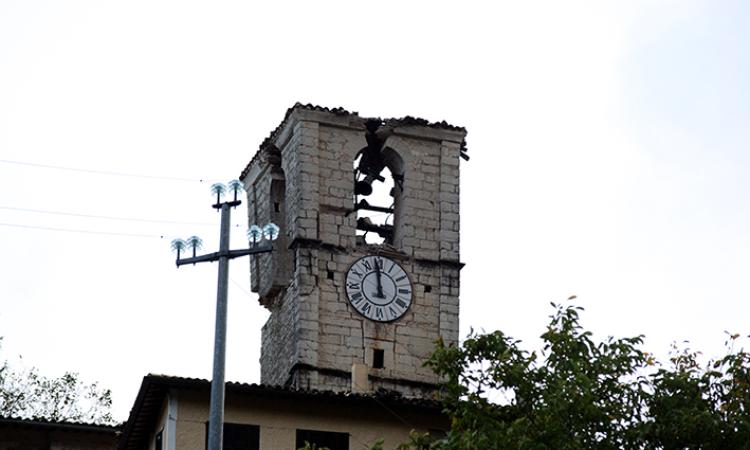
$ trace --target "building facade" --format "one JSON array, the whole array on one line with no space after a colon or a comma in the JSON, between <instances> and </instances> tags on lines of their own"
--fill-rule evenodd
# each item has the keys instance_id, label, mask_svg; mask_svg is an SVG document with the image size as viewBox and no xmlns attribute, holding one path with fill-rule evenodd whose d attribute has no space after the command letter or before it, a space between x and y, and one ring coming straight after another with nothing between
<instances>
[{"instance_id":1,"label":"building facade","mask_svg":"<svg viewBox=\"0 0 750 450\"><path fill-rule=\"evenodd\" d=\"M295 450L303 446L306 441L335 450L369 449L372 444L382 439L385 448L394 449L408 438L410 431L433 432L448 429L447 419L441 414L439 404L433 401L374 395L296 390L252 384L227 383L225 415L224 448L242 450ZM119 450L205 450L209 412L210 381L205 380L154 375L148 375L144 379L129 419L125 426L118 446Z\"/></svg>"}]
</instances>

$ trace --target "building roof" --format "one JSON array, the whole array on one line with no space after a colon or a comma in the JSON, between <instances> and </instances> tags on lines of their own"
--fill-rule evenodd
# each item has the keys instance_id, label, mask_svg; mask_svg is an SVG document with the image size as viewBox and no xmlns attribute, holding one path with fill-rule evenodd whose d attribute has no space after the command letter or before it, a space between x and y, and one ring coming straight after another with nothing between
<instances>
[{"instance_id":1,"label":"building roof","mask_svg":"<svg viewBox=\"0 0 750 450\"><path fill-rule=\"evenodd\" d=\"M8 416L0 416L0 428L8 428L8 427L40 430L44 429L48 430L81 432L112 435L116 435L120 433L123 425L107 425L74 421L67 421L63 420L59 421L50 420L42 418L24 418Z\"/></svg>"},{"instance_id":2,"label":"building roof","mask_svg":"<svg viewBox=\"0 0 750 450\"><path fill-rule=\"evenodd\" d=\"M263 150L273 143L286 125L294 110L303 110L323 112L338 116L348 116L363 123L370 120L377 120L393 126L421 126L430 128L460 131L465 133L466 129L463 127L452 125L445 121L433 122L417 117L407 116L400 118L364 118L359 116L358 112L354 111L349 111L340 107L331 108L309 104L304 104L297 102L287 110L283 119L281 122L260 145L258 150L241 174L239 179L243 179L249 171L252 164ZM465 139L461 144L461 155L467 159L466 153L467 151Z\"/></svg>"},{"instance_id":3,"label":"building roof","mask_svg":"<svg viewBox=\"0 0 750 450\"><path fill-rule=\"evenodd\" d=\"M390 408L404 409L427 413L441 413L441 406L439 401L401 397L390 393L356 394L349 392L341 392L293 389L277 386L229 382L225 384L227 395L242 395L273 399L315 400L343 406L366 406L376 404ZM171 389L184 389L210 392L210 380L150 374L144 377L138 394L118 445L119 450L144 448L145 443L159 414L167 393Z\"/></svg>"}]
</instances>

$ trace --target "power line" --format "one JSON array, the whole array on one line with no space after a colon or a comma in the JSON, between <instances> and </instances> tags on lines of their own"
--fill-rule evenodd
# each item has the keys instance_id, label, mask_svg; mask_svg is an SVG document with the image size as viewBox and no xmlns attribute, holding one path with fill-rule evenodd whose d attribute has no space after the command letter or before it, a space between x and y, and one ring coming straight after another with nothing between
<instances>
[{"instance_id":1,"label":"power line","mask_svg":"<svg viewBox=\"0 0 750 450\"><path fill-rule=\"evenodd\" d=\"M148 219L101 215L78 213L60 211L56 211L6 206L0 205L0 209L18 211L46 214L59 215L77 217L105 219L109 220L128 221L151 223L178 224L181 225L209 226L216 226L212 223L194 222L171 221L165 220Z\"/></svg>"},{"instance_id":2,"label":"power line","mask_svg":"<svg viewBox=\"0 0 750 450\"><path fill-rule=\"evenodd\" d=\"M236 281L230 276L229 279L232 283L236 285L239 289L249 297L253 297L253 294L245 289L245 287L240 284Z\"/></svg>"},{"instance_id":3,"label":"power line","mask_svg":"<svg viewBox=\"0 0 750 450\"><path fill-rule=\"evenodd\" d=\"M85 230L51 227L37 226L20 224L2 223L0 221L0 226L28 229L33 229L51 231L69 232L76 233L87 234L104 235L119 236L163 239L168 237L167 235L163 235L130 233L111 232L91 230Z\"/></svg>"},{"instance_id":4,"label":"power line","mask_svg":"<svg viewBox=\"0 0 750 450\"><path fill-rule=\"evenodd\" d=\"M0 205L0 209L27 212L77 217L102 219L118 221L130 221L146 223L157 223L177 225L206 226L214 226L217 225L213 223L197 222L192 222L174 221L125 217L89 214L78 213L25 208L6 206ZM242 224L233 224L232 228L238 228L242 226Z\"/></svg>"},{"instance_id":5,"label":"power line","mask_svg":"<svg viewBox=\"0 0 750 450\"><path fill-rule=\"evenodd\" d=\"M67 232L83 234L119 236L131 237L152 238L164 239L177 237L179 236L165 234L128 233L103 231L95 230L88 230L68 228L41 226L24 224L10 223L6 223L0 222L0 226L15 228L51 231ZM238 228L242 225L236 224L233 228Z\"/></svg>"},{"instance_id":6,"label":"power line","mask_svg":"<svg viewBox=\"0 0 750 450\"><path fill-rule=\"evenodd\" d=\"M186 182L211 183L219 180L200 179L179 177L151 175L138 174L123 172L112 171L93 169L81 168L43 164L20 161L8 160L0 159L0 163L38 168L61 170L103 175L151 179Z\"/></svg>"}]
</instances>

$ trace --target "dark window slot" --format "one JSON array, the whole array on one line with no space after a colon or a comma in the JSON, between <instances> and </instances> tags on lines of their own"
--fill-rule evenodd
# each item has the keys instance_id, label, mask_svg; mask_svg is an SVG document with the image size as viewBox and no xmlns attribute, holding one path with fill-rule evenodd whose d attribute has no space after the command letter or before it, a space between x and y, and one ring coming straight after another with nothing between
<instances>
[{"instance_id":1,"label":"dark window slot","mask_svg":"<svg viewBox=\"0 0 750 450\"><path fill-rule=\"evenodd\" d=\"M259 440L260 432L260 427L257 425L242 424L224 423L223 434L223 450L260 450ZM206 448L208 448L208 437L209 423L206 421Z\"/></svg>"},{"instance_id":2,"label":"dark window slot","mask_svg":"<svg viewBox=\"0 0 750 450\"><path fill-rule=\"evenodd\" d=\"M384 350L380 349L373 349L373 368L379 369L384 368Z\"/></svg>"},{"instance_id":3,"label":"dark window slot","mask_svg":"<svg viewBox=\"0 0 750 450\"><path fill-rule=\"evenodd\" d=\"M314 444L319 448L325 447L331 450L349 450L349 433L332 432L298 429L296 432L296 441L295 448L303 448L306 442Z\"/></svg>"}]
</instances>

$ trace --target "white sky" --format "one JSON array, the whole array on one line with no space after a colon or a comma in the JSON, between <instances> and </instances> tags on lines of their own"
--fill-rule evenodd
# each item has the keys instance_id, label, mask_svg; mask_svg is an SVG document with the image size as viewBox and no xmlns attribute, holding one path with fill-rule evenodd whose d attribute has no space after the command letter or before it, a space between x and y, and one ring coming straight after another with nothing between
<instances>
[{"instance_id":1,"label":"white sky","mask_svg":"<svg viewBox=\"0 0 750 450\"><path fill-rule=\"evenodd\" d=\"M750 176L750 5L743 1L513 2L325 2L5 1L0 3L0 335L4 336L2 358L22 354L25 362L52 376L69 369L114 390L116 418L125 420L143 376L149 372L210 378L217 265L175 268L169 246L171 237L202 236L209 252L217 248L218 215L211 209L207 183L96 174L18 165L11 161L153 176L226 181L236 177L294 101L344 107L366 116L417 116L467 126L470 161L462 163L462 331L501 329L535 347L551 312L549 304L575 294L586 311L583 324L600 336L647 335L646 348L663 356L672 341L686 339L710 356L721 352L725 331L750 332ZM234 260L231 271L227 379L248 382L259 381L260 328L268 314L249 293L248 260ZM15 210L10 208L181 222L173 224L87 218ZM11 227L7 224L167 237L129 237ZM234 248L242 244L245 210L236 212Z\"/></svg>"}]
</instances>

